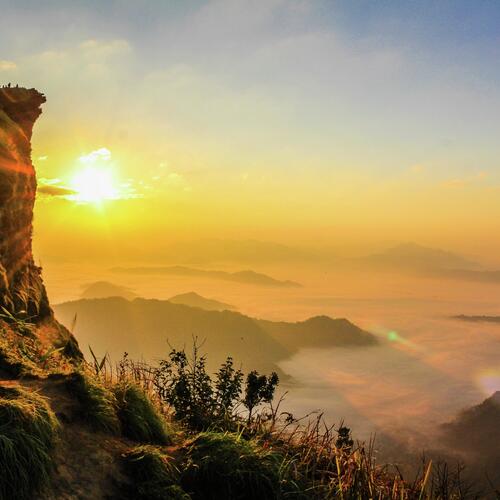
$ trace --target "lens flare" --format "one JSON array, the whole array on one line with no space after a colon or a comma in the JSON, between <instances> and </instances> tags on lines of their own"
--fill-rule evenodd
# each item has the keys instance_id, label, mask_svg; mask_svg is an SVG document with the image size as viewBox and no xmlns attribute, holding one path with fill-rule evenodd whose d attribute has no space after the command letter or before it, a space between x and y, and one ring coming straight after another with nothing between
<instances>
[{"instance_id":1,"label":"lens flare","mask_svg":"<svg viewBox=\"0 0 500 500\"><path fill-rule=\"evenodd\" d=\"M490 396L497 391L500 391L500 370L496 369L490 369L479 372L476 380L477 384L481 390L486 396Z\"/></svg>"}]
</instances>

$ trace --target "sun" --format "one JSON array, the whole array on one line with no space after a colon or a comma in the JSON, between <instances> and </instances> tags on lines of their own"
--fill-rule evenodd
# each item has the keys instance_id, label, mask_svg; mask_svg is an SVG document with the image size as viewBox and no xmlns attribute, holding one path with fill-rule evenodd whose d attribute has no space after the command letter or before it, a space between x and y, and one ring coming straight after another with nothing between
<instances>
[{"instance_id":1,"label":"sun","mask_svg":"<svg viewBox=\"0 0 500 500\"><path fill-rule=\"evenodd\" d=\"M115 184L112 173L109 169L91 166L83 168L76 173L71 182L71 188L75 191L74 200L85 203L100 203L106 200L115 200L119 198L119 190Z\"/></svg>"}]
</instances>

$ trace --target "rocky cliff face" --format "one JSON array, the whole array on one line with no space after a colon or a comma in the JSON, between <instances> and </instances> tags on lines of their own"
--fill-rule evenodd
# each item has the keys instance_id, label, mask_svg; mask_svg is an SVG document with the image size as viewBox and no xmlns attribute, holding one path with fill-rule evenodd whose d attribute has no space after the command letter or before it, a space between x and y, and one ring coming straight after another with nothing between
<instances>
[{"instance_id":1,"label":"rocky cliff face","mask_svg":"<svg viewBox=\"0 0 500 500\"><path fill-rule=\"evenodd\" d=\"M27 321L31 324L43 329L45 340L50 344L61 344L72 338L68 331L54 320L41 275L41 269L34 264L32 252L32 232L33 210L37 186L35 171L31 159L31 140L33 125L41 113L41 106L46 100L44 95L34 89L2 87L0 91L0 307L0 318Z\"/></svg>"},{"instance_id":2,"label":"rocky cliff face","mask_svg":"<svg viewBox=\"0 0 500 500\"><path fill-rule=\"evenodd\" d=\"M31 161L31 138L33 125L41 113L41 104L45 102L45 97L37 91L17 88L1 88L0 93L0 304L14 314L22 310L27 312L28 316L42 318L51 314L39 269L34 265L31 244L33 209L36 191L36 180L35 171Z\"/></svg>"}]
</instances>

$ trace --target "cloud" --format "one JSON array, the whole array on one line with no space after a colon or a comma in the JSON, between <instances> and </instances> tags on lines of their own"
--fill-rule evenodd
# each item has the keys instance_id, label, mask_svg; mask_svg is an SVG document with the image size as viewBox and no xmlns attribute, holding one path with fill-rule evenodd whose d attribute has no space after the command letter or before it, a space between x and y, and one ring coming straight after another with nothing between
<instances>
[{"instance_id":1,"label":"cloud","mask_svg":"<svg viewBox=\"0 0 500 500\"><path fill-rule=\"evenodd\" d=\"M6 60L0 60L0 71L12 71L16 69L17 69L17 65L15 62Z\"/></svg>"},{"instance_id":2,"label":"cloud","mask_svg":"<svg viewBox=\"0 0 500 500\"><path fill-rule=\"evenodd\" d=\"M488 173L484 171L480 171L473 175L467 177L459 178L455 178L447 180L440 185L445 188L461 188L470 185L479 183L484 180L488 178Z\"/></svg>"},{"instance_id":3,"label":"cloud","mask_svg":"<svg viewBox=\"0 0 500 500\"><path fill-rule=\"evenodd\" d=\"M111 160L111 151L104 147L101 148L84 155L80 156L79 159L80 162L86 164L93 164L100 161L103 162L107 162Z\"/></svg>"},{"instance_id":4,"label":"cloud","mask_svg":"<svg viewBox=\"0 0 500 500\"><path fill-rule=\"evenodd\" d=\"M102 59L119 54L131 52L131 47L128 41L123 39L105 40L90 39L83 42L79 45L79 49L86 55Z\"/></svg>"},{"instance_id":5,"label":"cloud","mask_svg":"<svg viewBox=\"0 0 500 500\"><path fill-rule=\"evenodd\" d=\"M51 179L41 178L38 182L39 184L37 189L37 193L49 197L59 197L66 198L69 196L74 196L77 192L69 188L62 185L60 179Z\"/></svg>"}]
</instances>

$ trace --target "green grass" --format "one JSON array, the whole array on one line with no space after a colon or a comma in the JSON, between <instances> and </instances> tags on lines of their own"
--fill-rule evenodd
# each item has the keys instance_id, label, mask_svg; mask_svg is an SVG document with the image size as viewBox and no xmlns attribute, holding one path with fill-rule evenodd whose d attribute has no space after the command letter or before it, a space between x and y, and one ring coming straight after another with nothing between
<instances>
[{"instance_id":1,"label":"green grass","mask_svg":"<svg viewBox=\"0 0 500 500\"><path fill-rule=\"evenodd\" d=\"M154 446L139 446L124 454L123 458L125 471L131 481L130 493L133 499L140 500L163 500L167 499L178 500L189 500L190 496L184 492L178 483L179 477L179 472L174 463L173 459Z\"/></svg>"},{"instance_id":2,"label":"green grass","mask_svg":"<svg viewBox=\"0 0 500 500\"><path fill-rule=\"evenodd\" d=\"M181 481L182 487L196 499L223 499L246 500L256 499L263 500L280 498L282 493L281 482L283 461L281 455L264 449L253 440L247 440L236 434L226 433L205 432L199 434L186 445L187 451Z\"/></svg>"},{"instance_id":3,"label":"green grass","mask_svg":"<svg viewBox=\"0 0 500 500\"><path fill-rule=\"evenodd\" d=\"M159 413L152 403L147 394L138 386L130 382L124 382L116 385L114 391L118 406L118 416L120 420L123 434L127 437L139 442L158 444L171 444L172 440L163 417Z\"/></svg>"},{"instance_id":4,"label":"green grass","mask_svg":"<svg viewBox=\"0 0 500 500\"><path fill-rule=\"evenodd\" d=\"M0 369L14 378L37 376L43 373L43 372L36 362L36 358L34 354L36 350L36 341L30 337L24 337L7 331L0 327Z\"/></svg>"},{"instance_id":5,"label":"green grass","mask_svg":"<svg viewBox=\"0 0 500 500\"><path fill-rule=\"evenodd\" d=\"M34 494L48 484L53 463L50 455L53 448L58 427L57 419L43 398L35 393L15 387L0 387L0 498L21 500L35 498Z\"/></svg>"},{"instance_id":6,"label":"green grass","mask_svg":"<svg viewBox=\"0 0 500 500\"><path fill-rule=\"evenodd\" d=\"M68 376L66 384L69 392L77 398L80 405L80 417L89 424L93 429L114 434L120 434L120 422L117 415L117 404L115 396L97 380L81 372L75 372Z\"/></svg>"}]
</instances>

